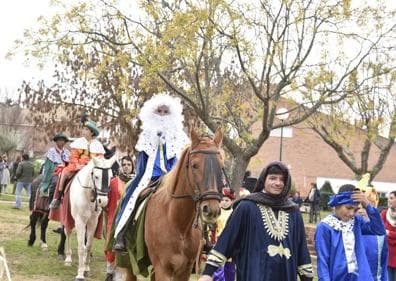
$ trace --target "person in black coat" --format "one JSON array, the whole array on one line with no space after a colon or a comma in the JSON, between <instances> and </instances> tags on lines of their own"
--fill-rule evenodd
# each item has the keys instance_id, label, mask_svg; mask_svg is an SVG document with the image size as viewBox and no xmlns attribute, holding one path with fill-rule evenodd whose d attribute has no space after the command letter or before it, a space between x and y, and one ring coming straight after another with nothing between
<instances>
[{"instance_id":1,"label":"person in black coat","mask_svg":"<svg viewBox=\"0 0 396 281\"><path fill-rule=\"evenodd\" d=\"M318 216L320 219L320 192L318 188L316 183L311 183L311 188L305 201L309 203L310 205L309 219L309 223L317 223L318 219Z\"/></svg>"}]
</instances>

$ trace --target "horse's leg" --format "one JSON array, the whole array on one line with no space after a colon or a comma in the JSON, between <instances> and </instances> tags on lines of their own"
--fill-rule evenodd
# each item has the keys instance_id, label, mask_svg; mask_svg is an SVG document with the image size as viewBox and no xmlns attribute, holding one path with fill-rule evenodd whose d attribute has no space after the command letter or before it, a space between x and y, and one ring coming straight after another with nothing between
<instances>
[{"instance_id":1,"label":"horse's leg","mask_svg":"<svg viewBox=\"0 0 396 281\"><path fill-rule=\"evenodd\" d=\"M46 231L48 224L49 221L48 216L44 215L41 220L41 248L43 251L47 251L48 250L48 246L46 240Z\"/></svg>"},{"instance_id":2,"label":"horse's leg","mask_svg":"<svg viewBox=\"0 0 396 281\"><path fill-rule=\"evenodd\" d=\"M84 274L86 275L89 273L90 269L89 265L90 263L90 255L92 243L98 220L98 216L95 215L91 220L88 220L86 228L86 236L85 234L86 240L84 258Z\"/></svg>"},{"instance_id":3,"label":"horse's leg","mask_svg":"<svg viewBox=\"0 0 396 281\"><path fill-rule=\"evenodd\" d=\"M71 237L72 233L66 233L64 228L63 231L65 233L66 241L66 257L64 263L67 266L71 266L72 262L72 256L71 241ZM59 247L58 250L59 252Z\"/></svg>"},{"instance_id":4,"label":"horse's leg","mask_svg":"<svg viewBox=\"0 0 396 281\"><path fill-rule=\"evenodd\" d=\"M63 225L61 228L60 239L57 250L58 256L62 256L64 259L65 254L65 250L66 236Z\"/></svg>"},{"instance_id":5,"label":"horse's leg","mask_svg":"<svg viewBox=\"0 0 396 281\"><path fill-rule=\"evenodd\" d=\"M171 270L161 267L160 264L156 265L153 264L154 269L154 272L151 277L151 281L171 281L172 279L172 274Z\"/></svg>"},{"instance_id":6,"label":"horse's leg","mask_svg":"<svg viewBox=\"0 0 396 281\"><path fill-rule=\"evenodd\" d=\"M38 217L38 215L34 212L32 212L30 216L30 230L31 228L30 236L28 242L28 246L33 246L34 243L36 238L36 225Z\"/></svg>"},{"instance_id":7,"label":"horse's leg","mask_svg":"<svg viewBox=\"0 0 396 281\"><path fill-rule=\"evenodd\" d=\"M175 281L188 281L190 278L192 270L193 264L190 264L188 265L180 271L176 273L174 280Z\"/></svg>"},{"instance_id":8,"label":"horse's leg","mask_svg":"<svg viewBox=\"0 0 396 281\"><path fill-rule=\"evenodd\" d=\"M84 263L86 252L85 240L86 234L86 224L81 217L81 216L77 215L75 218L75 228L77 233L78 249L78 270L77 275L75 279L78 280L84 280L84 272L85 270Z\"/></svg>"}]
</instances>

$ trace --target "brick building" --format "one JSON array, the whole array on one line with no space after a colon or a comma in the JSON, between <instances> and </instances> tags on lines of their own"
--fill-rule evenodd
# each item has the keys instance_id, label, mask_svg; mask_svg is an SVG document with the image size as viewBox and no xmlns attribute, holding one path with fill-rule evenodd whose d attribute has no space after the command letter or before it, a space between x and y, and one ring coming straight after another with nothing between
<instances>
[{"instance_id":1,"label":"brick building","mask_svg":"<svg viewBox=\"0 0 396 281\"><path fill-rule=\"evenodd\" d=\"M304 197L308 192L310 182L316 182L320 188L325 180L329 180L336 192L340 185L349 182L353 182L354 176L353 172L339 159L336 152L328 145L312 130L302 123L291 127L287 127L283 129L282 160L291 170L292 178L296 188ZM251 171L253 176L258 176L262 168L271 161L279 160L280 148L280 128L271 132L271 135L261 148L256 156L251 159L248 169ZM379 192L385 193L391 190L396 190L396 144L391 149L383 168L375 178L373 184ZM352 144L355 153L360 152L359 132L358 131ZM379 151L374 149L369 158L369 168L378 157Z\"/></svg>"}]
</instances>

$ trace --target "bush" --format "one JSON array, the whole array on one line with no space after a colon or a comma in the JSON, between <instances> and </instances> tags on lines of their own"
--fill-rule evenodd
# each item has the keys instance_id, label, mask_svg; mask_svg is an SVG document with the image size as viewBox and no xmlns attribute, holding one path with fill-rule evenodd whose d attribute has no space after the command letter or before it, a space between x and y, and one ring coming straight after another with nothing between
<instances>
[{"instance_id":1,"label":"bush","mask_svg":"<svg viewBox=\"0 0 396 281\"><path fill-rule=\"evenodd\" d=\"M331 185L329 181L325 181L325 182L320 189L320 205L322 210L327 210L329 209L327 204L328 204L330 197L335 194L334 193L332 189Z\"/></svg>"},{"instance_id":2,"label":"bush","mask_svg":"<svg viewBox=\"0 0 396 281\"><path fill-rule=\"evenodd\" d=\"M44 162L44 160L38 159L34 160L33 162L35 174L35 176L39 175L41 171L42 166Z\"/></svg>"}]
</instances>

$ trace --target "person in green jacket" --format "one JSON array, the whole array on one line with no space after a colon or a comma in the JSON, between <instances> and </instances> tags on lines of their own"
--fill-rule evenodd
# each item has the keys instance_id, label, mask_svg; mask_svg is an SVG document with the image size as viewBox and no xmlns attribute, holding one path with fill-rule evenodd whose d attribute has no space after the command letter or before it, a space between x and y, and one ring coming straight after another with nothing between
<instances>
[{"instance_id":1,"label":"person in green jacket","mask_svg":"<svg viewBox=\"0 0 396 281\"><path fill-rule=\"evenodd\" d=\"M53 194L54 190L50 190L51 180L52 176L59 176L63 169L69 162L70 152L64 145L70 140L63 133L59 133L54 136L53 141L55 142L55 146L49 149L46 156L46 159L43 165L43 179L40 185L40 196L45 196L47 197Z\"/></svg>"},{"instance_id":2,"label":"person in green jacket","mask_svg":"<svg viewBox=\"0 0 396 281\"><path fill-rule=\"evenodd\" d=\"M34 167L33 163L29 160L29 155L25 153L25 154L22 155L22 161L18 166L16 173L17 182L16 193L16 199L15 206L12 208L19 209L21 208L21 197L22 189L24 188L26 192L28 199L30 199L31 191L31 184L33 180L34 176Z\"/></svg>"}]
</instances>

